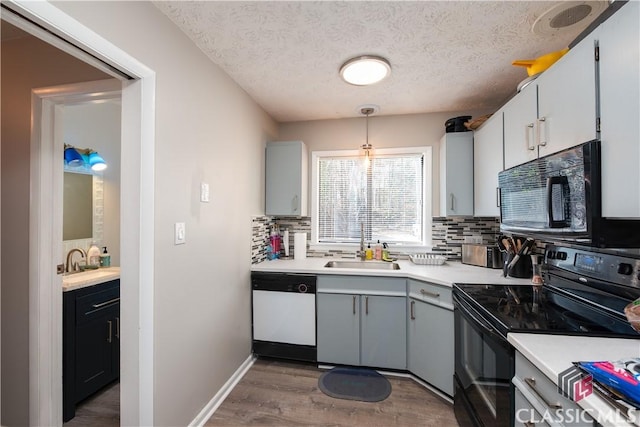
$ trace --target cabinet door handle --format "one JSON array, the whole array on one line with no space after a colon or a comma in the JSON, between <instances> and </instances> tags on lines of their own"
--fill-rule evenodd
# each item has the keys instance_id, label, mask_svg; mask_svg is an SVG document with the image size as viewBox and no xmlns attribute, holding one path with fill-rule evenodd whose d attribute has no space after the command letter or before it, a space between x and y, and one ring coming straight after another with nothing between
<instances>
[{"instance_id":1,"label":"cabinet door handle","mask_svg":"<svg viewBox=\"0 0 640 427\"><path fill-rule=\"evenodd\" d=\"M352 298L352 307L353 315L357 314L356 313L356 297L355 294Z\"/></svg>"},{"instance_id":2,"label":"cabinet door handle","mask_svg":"<svg viewBox=\"0 0 640 427\"><path fill-rule=\"evenodd\" d=\"M526 378L524 379L526 383L532 390L549 408L554 409L561 409L562 405L558 402L554 403L551 402L538 391L536 387L536 382L535 378L530 377L532 378Z\"/></svg>"},{"instance_id":3,"label":"cabinet door handle","mask_svg":"<svg viewBox=\"0 0 640 427\"><path fill-rule=\"evenodd\" d=\"M97 304L93 304L92 307L93 308L95 309L103 307L108 305L113 304L120 301L120 299L119 297L102 303Z\"/></svg>"},{"instance_id":4,"label":"cabinet door handle","mask_svg":"<svg viewBox=\"0 0 640 427\"><path fill-rule=\"evenodd\" d=\"M450 210L453 211L455 210L454 205L454 195L452 192L450 195Z\"/></svg>"},{"instance_id":5,"label":"cabinet door handle","mask_svg":"<svg viewBox=\"0 0 640 427\"><path fill-rule=\"evenodd\" d=\"M365 296L365 314L368 315L368 296Z\"/></svg>"},{"instance_id":6,"label":"cabinet door handle","mask_svg":"<svg viewBox=\"0 0 640 427\"><path fill-rule=\"evenodd\" d=\"M537 145L543 147L547 145L546 129L545 125L546 119L545 117L542 117L537 120L538 121L537 138ZM543 131L544 129L544 138L542 138Z\"/></svg>"},{"instance_id":7,"label":"cabinet door handle","mask_svg":"<svg viewBox=\"0 0 640 427\"><path fill-rule=\"evenodd\" d=\"M108 322L107 320L108 326L108 333L107 342L110 343L112 342L112 322L110 319Z\"/></svg>"},{"instance_id":8,"label":"cabinet door handle","mask_svg":"<svg viewBox=\"0 0 640 427\"><path fill-rule=\"evenodd\" d=\"M437 298L441 295L438 293L431 292L424 289L420 289L420 293L424 296L427 296Z\"/></svg>"},{"instance_id":9,"label":"cabinet door handle","mask_svg":"<svg viewBox=\"0 0 640 427\"><path fill-rule=\"evenodd\" d=\"M295 195L292 200L292 210L293 212L297 212L298 206L297 208L298 202L298 195Z\"/></svg>"},{"instance_id":10,"label":"cabinet door handle","mask_svg":"<svg viewBox=\"0 0 640 427\"><path fill-rule=\"evenodd\" d=\"M535 132L534 125L534 123L528 123L526 129L526 141L527 149L531 151L535 150L535 145L532 145L531 142L534 138L532 137Z\"/></svg>"},{"instance_id":11,"label":"cabinet door handle","mask_svg":"<svg viewBox=\"0 0 640 427\"><path fill-rule=\"evenodd\" d=\"M411 301L410 306L410 316L411 320L415 320L415 310L414 312L415 305L415 301Z\"/></svg>"},{"instance_id":12,"label":"cabinet door handle","mask_svg":"<svg viewBox=\"0 0 640 427\"><path fill-rule=\"evenodd\" d=\"M524 426L527 427L535 427L536 423L529 421L528 421L524 423Z\"/></svg>"},{"instance_id":13,"label":"cabinet door handle","mask_svg":"<svg viewBox=\"0 0 640 427\"><path fill-rule=\"evenodd\" d=\"M117 339L120 339L120 321L119 317L116 317L116 335L115 335Z\"/></svg>"}]
</instances>

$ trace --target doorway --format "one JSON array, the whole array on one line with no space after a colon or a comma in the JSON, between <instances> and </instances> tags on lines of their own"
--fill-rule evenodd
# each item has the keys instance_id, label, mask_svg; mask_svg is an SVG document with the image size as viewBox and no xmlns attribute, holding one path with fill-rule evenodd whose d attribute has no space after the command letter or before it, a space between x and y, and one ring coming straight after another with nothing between
<instances>
[{"instance_id":1,"label":"doorway","mask_svg":"<svg viewBox=\"0 0 640 427\"><path fill-rule=\"evenodd\" d=\"M51 196L52 216L39 224L41 229L51 228L51 248L54 260L59 262L75 252L83 253L83 262L88 261L84 252L94 243L110 249L114 267L99 271L111 274L112 281L120 266L120 183L121 85L118 80L113 79L43 88L33 90L32 116L34 136L39 137L40 153L53 153ZM55 276L53 289L60 289L63 294L64 328L61 339L65 344L62 361L63 393L63 420L73 420L76 404L104 385L118 378L120 354L118 339L109 338L106 347L114 355L106 359L106 354L93 353L102 346L104 329L99 324L90 329L84 321L78 323L75 314L69 313L76 304L76 299L88 292L105 292L107 284L81 288L71 284L82 277L74 275L63 277L61 287L56 283L59 276ZM96 172L84 161L73 167L63 160L63 151L90 152L100 155L106 163L106 169ZM119 425L119 393L111 392L109 402L96 414L108 414L111 425ZM75 422L89 425L103 424L101 417L84 417ZM116 317L119 331L119 309L111 308ZM108 360L113 364L108 371L101 372ZM63 162L64 166L64 189L60 186ZM50 327L56 337L60 335L57 327ZM92 372L84 377L77 376L88 369ZM54 298L58 299L60 293L54 292ZM59 257L54 254L60 253L60 246L64 247ZM89 376L98 375L87 383ZM62 199L65 206L60 213ZM87 359L86 351L93 356ZM77 339L77 347L72 345Z\"/></svg>"},{"instance_id":2,"label":"doorway","mask_svg":"<svg viewBox=\"0 0 640 427\"><path fill-rule=\"evenodd\" d=\"M10 11L28 19L24 29L31 33L40 31L31 27L35 21L46 27L41 32L57 37L56 43L66 43L67 37L74 40L75 46L65 48L93 52L92 61L98 58L111 68L119 71L122 94L122 149L128 153L122 162L121 180L128 184L122 188L121 225L121 279L123 284L121 315L122 321L122 361L121 394L122 398L121 423L133 425L153 425L153 194L141 192L141 188L153 188L153 154L142 156L142 152L153 153L155 75L153 71L72 19L51 4L26 2L2 2L3 20ZM62 354L61 331L61 297L53 289L60 289L60 278L54 274L61 257L53 249L52 212L57 212L51 194L56 181L51 179L57 159L52 148L42 145L34 126L30 147L26 152L29 173L27 191L17 191L20 201L27 199L29 221L23 236L28 236L28 242L19 243L28 251L28 273L21 273L22 288L28 289L28 354L13 354L28 361L28 387L28 423L34 425L61 425L61 377L59 370ZM3 277L2 305L9 304L20 283L10 283ZM9 247L7 233L2 233L3 259ZM2 196L13 197L15 193L6 191L9 186L3 185ZM6 388L2 396L5 409L9 398ZM6 317L3 309L3 325L14 320ZM4 232L9 227L2 215ZM39 124L46 127L51 124L45 120ZM6 158L3 141L3 163ZM11 384L4 375L3 383ZM24 164L25 157L16 159ZM20 378L9 378L17 383Z\"/></svg>"}]
</instances>

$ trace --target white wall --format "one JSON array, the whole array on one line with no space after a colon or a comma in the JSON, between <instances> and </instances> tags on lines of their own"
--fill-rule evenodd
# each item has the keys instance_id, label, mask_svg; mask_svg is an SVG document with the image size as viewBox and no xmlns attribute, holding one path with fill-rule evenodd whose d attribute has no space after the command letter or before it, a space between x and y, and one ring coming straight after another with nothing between
<instances>
[{"instance_id":1,"label":"white wall","mask_svg":"<svg viewBox=\"0 0 640 427\"><path fill-rule=\"evenodd\" d=\"M433 189L432 206L433 216L439 216L439 142L445 131L445 121L450 118L465 115L471 115L476 117L486 112L458 112L369 117L369 141L375 149L380 148L423 146L433 146ZM314 151L344 149L357 149L365 142L366 136L365 116L360 118L281 123L279 134L279 140L303 140L307 146L310 153Z\"/></svg>"},{"instance_id":2,"label":"white wall","mask_svg":"<svg viewBox=\"0 0 640 427\"><path fill-rule=\"evenodd\" d=\"M154 425L187 425L250 354L250 261L251 215L263 213L264 141L275 138L277 127L231 79L202 54L184 34L149 2L55 2L56 6L157 72L156 105L155 186L144 191L155 191L154 371ZM179 221L186 223L186 245L173 245L173 225ZM200 182L209 182L211 203L199 203Z\"/></svg>"},{"instance_id":3,"label":"white wall","mask_svg":"<svg viewBox=\"0 0 640 427\"><path fill-rule=\"evenodd\" d=\"M2 42L1 116L2 186L2 272L2 303L1 312L2 364L1 368L2 386L2 414L1 425L28 425L29 418L29 230L31 90L36 88L85 81L100 80L110 77L32 37Z\"/></svg>"},{"instance_id":4,"label":"white wall","mask_svg":"<svg viewBox=\"0 0 640 427\"><path fill-rule=\"evenodd\" d=\"M106 101L90 102L74 105L64 106L64 142L79 148L90 148L98 152L105 160L108 166L104 171L100 172L103 180L103 219L104 223L101 241L96 242L100 247L107 246L111 257L111 265L120 266L120 152L121 114L120 99ZM84 245L83 249L87 250L88 246Z\"/></svg>"}]
</instances>

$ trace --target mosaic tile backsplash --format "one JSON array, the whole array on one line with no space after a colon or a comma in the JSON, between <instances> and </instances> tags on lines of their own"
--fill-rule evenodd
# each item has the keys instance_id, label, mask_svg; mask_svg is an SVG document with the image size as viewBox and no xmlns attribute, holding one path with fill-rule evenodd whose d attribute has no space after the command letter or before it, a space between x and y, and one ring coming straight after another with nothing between
<instances>
[{"instance_id":1,"label":"mosaic tile backsplash","mask_svg":"<svg viewBox=\"0 0 640 427\"><path fill-rule=\"evenodd\" d=\"M492 244L496 242L496 237L499 232L499 219L493 217L455 218L433 217L432 222L432 252L444 255L449 259L456 260L461 259L461 244L465 242L465 238L474 238L482 243ZM264 216L257 216L252 219L252 265L265 260L270 230L272 226L278 225L281 231L289 229L289 246L291 250L290 255L293 255L293 235L297 232L306 232L309 239L311 232L311 217L280 217L276 218ZM325 251L311 250L307 248L307 257L354 258L354 250L344 251L337 250ZM390 255L395 258L408 259L408 254L395 252L390 249Z\"/></svg>"}]
</instances>

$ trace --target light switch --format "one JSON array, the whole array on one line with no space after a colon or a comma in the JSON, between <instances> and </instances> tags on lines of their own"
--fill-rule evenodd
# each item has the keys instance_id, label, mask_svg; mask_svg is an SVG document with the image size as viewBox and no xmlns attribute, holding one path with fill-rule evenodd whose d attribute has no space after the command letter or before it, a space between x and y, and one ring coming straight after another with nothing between
<instances>
[{"instance_id":1,"label":"light switch","mask_svg":"<svg viewBox=\"0 0 640 427\"><path fill-rule=\"evenodd\" d=\"M209 202L209 184L207 183L202 182L201 184L200 193L200 201L203 202Z\"/></svg>"},{"instance_id":2,"label":"light switch","mask_svg":"<svg viewBox=\"0 0 640 427\"><path fill-rule=\"evenodd\" d=\"M186 230L185 223L183 222L177 222L179 223L175 223L175 230L174 239L175 245L184 244L185 244L186 240Z\"/></svg>"}]
</instances>

